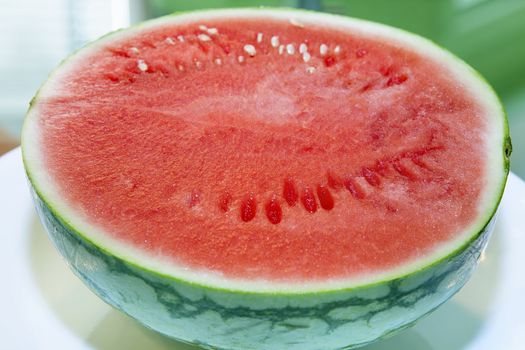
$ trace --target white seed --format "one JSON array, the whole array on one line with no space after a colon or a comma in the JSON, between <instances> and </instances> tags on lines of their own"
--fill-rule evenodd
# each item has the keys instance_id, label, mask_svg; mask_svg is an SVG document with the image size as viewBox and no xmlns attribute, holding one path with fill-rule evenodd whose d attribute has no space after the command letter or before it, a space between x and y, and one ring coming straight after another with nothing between
<instances>
[{"instance_id":1,"label":"white seed","mask_svg":"<svg viewBox=\"0 0 525 350\"><path fill-rule=\"evenodd\" d=\"M144 60L140 59L137 61L137 65L138 69L144 72L148 70L148 66L145 62Z\"/></svg>"},{"instance_id":2,"label":"white seed","mask_svg":"<svg viewBox=\"0 0 525 350\"><path fill-rule=\"evenodd\" d=\"M243 50L251 56L255 56L256 52L256 50L254 46L250 44L245 44Z\"/></svg>"},{"instance_id":3,"label":"white seed","mask_svg":"<svg viewBox=\"0 0 525 350\"><path fill-rule=\"evenodd\" d=\"M305 43L301 43L299 47L299 52L302 54L306 52L307 52L308 49L306 44Z\"/></svg>"},{"instance_id":4,"label":"white seed","mask_svg":"<svg viewBox=\"0 0 525 350\"><path fill-rule=\"evenodd\" d=\"M204 42L209 41L211 41L211 39L208 35L204 34L200 34L196 37L198 37L198 39Z\"/></svg>"},{"instance_id":5,"label":"white seed","mask_svg":"<svg viewBox=\"0 0 525 350\"><path fill-rule=\"evenodd\" d=\"M208 28L207 31L208 34L213 35L217 35L218 33L218 29L216 28Z\"/></svg>"},{"instance_id":6,"label":"white seed","mask_svg":"<svg viewBox=\"0 0 525 350\"><path fill-rule=\"evenodd\" d=\"M334 53L337 54L339 54L341 50L341 49L339 45L337 45L334 49Z\"/></svg>"},{"instance_id":7,"label":"white seed","mask_svg":"<svg viewBox=\"0 0 525 350\"><path fill-rule=\"evenodd\" d=\"M165 42L171 45L175 44L174 43L174 42L173 38L169 37L166 37Z\"/></svg>"},{"instance_id":8,"label":"white seed","mask_svg":"<svg viewBox=\"0 0 525 350\"><path fill-rule=\"evenodd\" d=\"M304 52L302 56L304 61L304 62L308 62L311 58L311 56L308 52Z\"/></svg>"},{"instance_id":9,"label":"white seed","mask_svg":"<svg viewBox=\"0 0 525 350\"><path fill-rule=\"evenodd\" d=\"M289 55L293 55L295 52L295 48L293 44L290 44L286 45L286 50Z\"/></svg>"},{"instance_id":10,"label":"white seed","mask_svg":"<svg viewBox=\"0 0 525 350\"><path fill-rule=\"evenodd\" d=\"M183 65L181 64L180 63L177 67L178 70L180 71L184 71L185 69Z\"/></svg>"},{"instance_id":11,"label":"white seed","mask_svg":"<svg viewBox=\"0 0 525 350\"><path fill-rule=\"evenodd\" d=\"M139 53L139 49L136 47L131 47L130 50L131 52L137 54Z\"/></svg>"},{"instance_id":12,"label":"white seed","mask_svg":"<svg viewBox=\"0 0 525 350\"><path fill-rule=\"evenodd\" d=\"M280 45L278 49L279 54L282 55L284 51L284 45Z\"/></svg>"},{"instance_id":13,"label":"white seed","mask_svg":"<svg viewBox=\"0 0 525 350\"><path fill-rule=\"evenodd\" d=\"M295 18L291 18L289 21L292 25L302 28L304 28L304 24L302 23L296 19Z\"/></svg>"},{"instance_id":14,"label":"white seed","mask_svg":"<svg viewBox=\"0 0 525 350\"><path fill-rule=\"evenodd\" d=\"M311 74L313 74L315 72L316 68L311 66L307 68L307 72Z\"/></svg>"},{"instance_id":15,"label":"white seed","mask_svg":"<svg viewBox=\"0 0 525 350\"><path fill-rule=\"evenodd\" d=\"M180 42L184 42L185 40L184 36L182 35L178 35L177 38L179 41Z\"/></svg>"},{"instance_id":16,"label":"white seed","mask_svg":"<svg viewBox=\"0 0 525 350\"><path fill-rule=\"evenodd\" d=\"M328 48L326 44L321 44L319 50L321 56L323 56L327 54L328 50Z\"/></svg>"},{"instance_id":17,"label":"white seed","mask_svg":"<svg viewBox=\"0 0 525 350\"><path fill-rule=\"evenodd\" d=\"M201 68L202 64L200 61L195 61L195 65L197 68Z\"/></svg>"},{"instance_id":18,"label":"white seed","mask_svg":"<svg viewBox=\"0 0 525 350\"><path fill-rule=\"evenodd\" d=\"M277 36L272 36L271 39L271 43L272 47L278 47L279 45L279 37Z\"/></svg>"},{"instance_id":19,"label":"white seed","mask_svg":"<svg viewBox=\"0 0 525 350\"><path fill-rule=\"evenodd\" d=\"M206 25L205 25L202 24L198 26L199 29L203 31L206 31L208 29Z\"/></svg>"},{"instance_id":20,"label":"white seed","mask_svg":"<svg viewBox=\"0 0 525 350\"><path fill-rule=\"evenodd\" d=\"M239 63L245 62L243 61L245 60L244 56L240 55L237 59Z\"/></svg>"},{"instance_id":21,"label":"white seed","mask_svg":"<svg viewBox=\"0 0 525 350\"><path fill-rule=\"evenodd\" d=\"M217 65L221 65L222 64L222 60L220 58L216 58L215 61L215 62Z\"/></svg>"},{"instance_id":22,"label":"white seed","mask_svg":"<svg viewBox=\"0 0 525 350\"><path fill-rule=\"evenodd\" d=\"M257 35L256 41L258 42L256 43L261 43L263 38L263 33L259 32Z\"/></svg>"}]
</instances>

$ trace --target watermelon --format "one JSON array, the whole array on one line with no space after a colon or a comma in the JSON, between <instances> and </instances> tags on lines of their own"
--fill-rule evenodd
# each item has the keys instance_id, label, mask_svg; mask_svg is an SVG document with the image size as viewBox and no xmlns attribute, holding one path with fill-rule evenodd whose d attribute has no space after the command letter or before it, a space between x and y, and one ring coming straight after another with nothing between
<instances>
[{"instance_id":1,"label":"watermelon","mask_svg":"<svg viewBox=\"0 0 525 350\"><path fill-rule=\"evenodd\" d=\"M339 16L291 10L243 9L176 14L112 33L74 53L54 71L32 101L23 129L22 145L25 168L40 217L50 237L75 274L102 299L146 326L172 338L214 349L346 349L361 346L403 330L447 300L466 283L488 241L509 170L510 141L505 113L493 90L470 66L423 38L387 26Z\"/></svg>"}]
</instances>

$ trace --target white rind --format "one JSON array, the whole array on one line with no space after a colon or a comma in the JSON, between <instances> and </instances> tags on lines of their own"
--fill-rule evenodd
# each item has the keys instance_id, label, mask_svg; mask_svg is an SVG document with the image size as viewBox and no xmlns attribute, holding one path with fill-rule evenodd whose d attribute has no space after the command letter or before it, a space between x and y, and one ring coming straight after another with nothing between
<instances>
[{"instance_id":1,"label":"white rind","mask_svg":"<svg viewBox=\"0 0 525 350\"><path fill-rule=\"evenodd\" d=\"M22 134L23 155L26 169L34 186L47 203L69 226L73 227L85 238L110 253L132 263L163 275L214 288L252 292L299 293L348 289L381 282L412 273L425 267L443 258L463 246L477 235L495 212L506 177L505 161L502 147L505 142L506 129L504 113L497 97L491 88L473 69L451 54L425 39L401 30L370 22L333 15L302 11L253 9L204 11L169 16L150 21L126 31L119 31L106 36L76 53L66 60L51 76L35 97L34 102L27 115ZM70 68L78 65L79 60L115 40L119 40L144 30L167 24L179 24L187 22L203 23L207 20L226 17L259 18L269 18L287 20L296 20L305 25L325 26L339 30L349 30L365 37L388 39L446 67L457 79L464 89L475 96L486 116L488 124L487 146L488 163L496 165L488 169L486 189L480 201L478 218L454 240L440 246L432 253L423 258L387 271L346 279L337 279L320 281L280 282L261 280L228 279L217 272L191 269L160 256L152 256L129 245L112 238L99 227L93 226L83 213L69 206L62 200L59 190L47 172L41 152L38 125L38 103L42 99L65 94L59 88L62 77L67 76Z\"/></svg>"}]
</instances>

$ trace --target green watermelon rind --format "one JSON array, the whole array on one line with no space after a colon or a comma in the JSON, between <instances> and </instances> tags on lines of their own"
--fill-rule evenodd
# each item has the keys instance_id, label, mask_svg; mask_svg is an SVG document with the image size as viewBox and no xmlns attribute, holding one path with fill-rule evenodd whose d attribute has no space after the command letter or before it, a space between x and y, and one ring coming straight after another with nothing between
<instances>
[{"instance_id":1,"label":"green watermelon rind","mask_svg":"<svg viewBox=\"0 0 525 350\"><path fill-rule=\"evenodd\" d=\"M138 262L111 251L111 247L104 247L76 228L72 221L62 215L45 195L45 191L40 188L25 149L31 145L27 131L30 117L26 118L22 135L23 161L38 213L52 240L72 269L94 292L111 305L123 311L147 326L175 339L218 349L331 349L356 347L390 335L408 326L446 301L464 285L472 273L493 229L497 209L502 197L509 170L510 141L507 117L498 99L503 132L502 146L503 160L500 186L491 201L493 205L464 242L437 259L415 269L368 283L342 288L314 290L259 291L238 289L191 281L147 268ZM467 67L478 79L480 84L497 99L496 94L482 76L458 58L450 54L459 64ZM28 115L38 103L41 88L31 102ZM104 38L117 37L120 31L108 34ZM76 53L63 61L60 67L74 57ZM164 21L172 16L151 22ZM408 36L415 35L398 30ZM420 40L428 40L415 36Z\"/></svg>"}]
</instances>

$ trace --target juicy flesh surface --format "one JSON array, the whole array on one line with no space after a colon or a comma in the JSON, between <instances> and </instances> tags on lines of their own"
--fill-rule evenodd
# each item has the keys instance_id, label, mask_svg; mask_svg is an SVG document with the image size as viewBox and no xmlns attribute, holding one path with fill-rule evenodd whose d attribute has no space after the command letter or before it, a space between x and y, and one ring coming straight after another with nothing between
<instances>
[{"instance_id":1,"label":"juicy flesh surface","mask_svg":"<svg viewBox=\"0 0 525 350\"><path fill-rule=\"evenodd\" d=\"M142 30L141 34L117 40L80 58L74 70L60 80L54 95L39 101L39 119L45 165L66 202L113 237L184 266L214 271L228 277L296 281L354 277L409 263L454 238L475 219L486 170L483 135L487 126L476 102L442 66L389 41L334 29L269 20L217 20L162 26Z\"/></svg>"}]
</instances>

